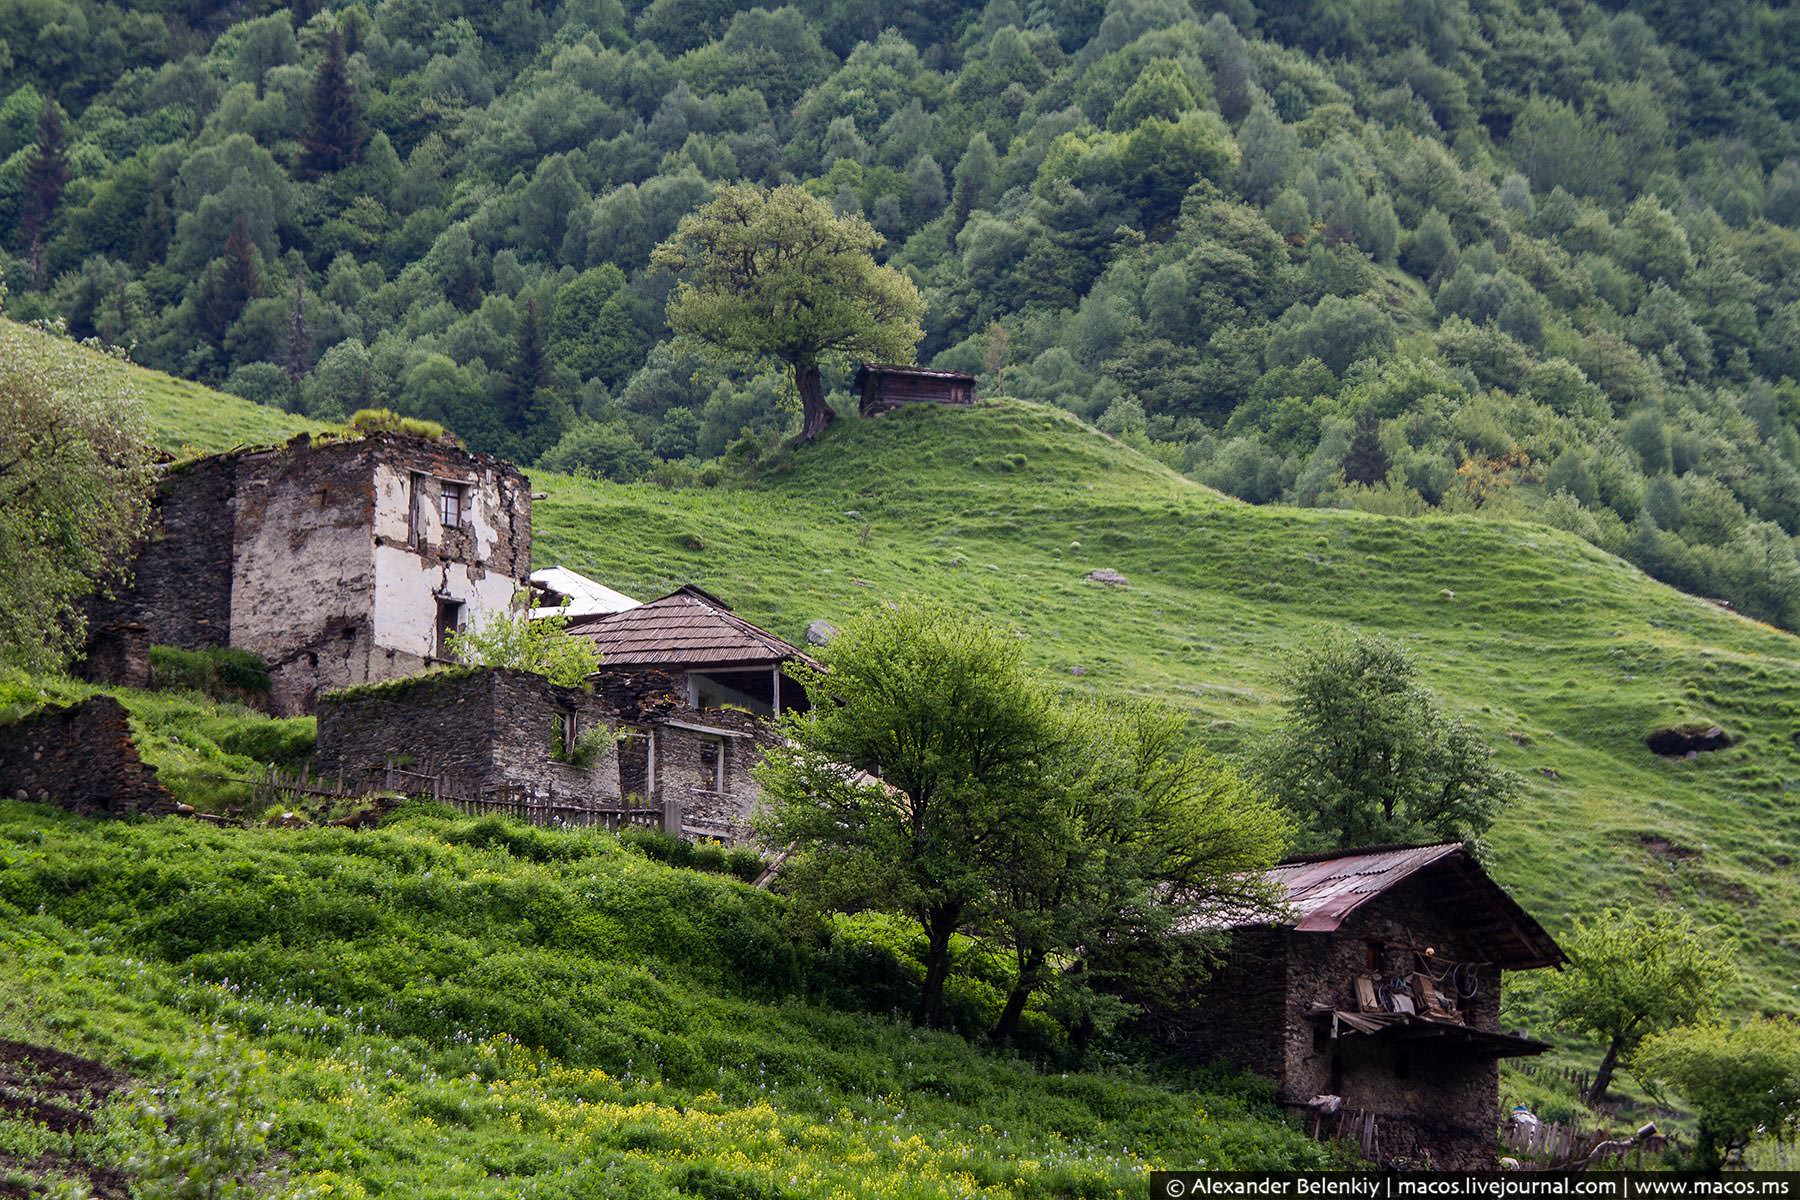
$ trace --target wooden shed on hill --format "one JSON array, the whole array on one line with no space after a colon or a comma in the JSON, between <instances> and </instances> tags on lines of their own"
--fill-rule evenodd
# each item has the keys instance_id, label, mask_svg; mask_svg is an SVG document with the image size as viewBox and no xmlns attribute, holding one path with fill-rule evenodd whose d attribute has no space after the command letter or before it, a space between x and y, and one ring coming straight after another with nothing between
<instances>
[{"instance_id":1,"label":"wooden shed on hill","mask_svg":"<svg viewBox=\"0 0 1800 1200\"><path fill-rule=\"evenodd\" d=\"M1492 1168L1499 1120L1498 1060L1543 1052L1547 1044L1500 1029L1501 972L1559 966L1566 959L1559 946L1458 843L1414 847L1381 847L1294 859L1272 869L1267 877L1287 899L1283 917L1221 915L1216 925L1231 932L1227 960L1189 1006L1157 1015L1158 1034L1198 1060L1222 1060L1273 1079L1282 1103L1317 1114L1351 1113L1374 1126L1374 1156L1385 1164L1425 1164L1448 1169Z\"/></svg>"},{"instance_id":2,"label":"wooden shed on hill","mask_svg":"<svg viewBox=\"0 0 1800 1200\"><path fill-rule=\"evenodd\" d=\"M857 370L851 383L859 398L859 410L864 417L874 416L908 404L919 403L965 406L973 404L975 376L966 373L909 366L863 364Z\"/></svg>"}]
</instances>

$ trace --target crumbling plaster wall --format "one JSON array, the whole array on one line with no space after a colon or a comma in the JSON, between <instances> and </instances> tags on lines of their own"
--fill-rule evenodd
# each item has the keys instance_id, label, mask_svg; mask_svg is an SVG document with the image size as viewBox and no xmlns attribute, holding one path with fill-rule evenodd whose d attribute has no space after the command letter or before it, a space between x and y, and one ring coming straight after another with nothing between
<instances>
[{"instance_id":1,"label":"crumbling plaster wall","mask_svg":"<svg viewBox=\"0 0 1800 1200\"><path fill-rule=\"evenodd\" d=\"M372 480L373 442L339 442L316 445L298 438L279 450L241 456L234 504L235 534L230 644L259 653L270 666L270 707L283 715L311 711L318 692L370 678L371 624L374 572L369 533L374 507Z\"/></svg>"},{"instance_id":2,"label":"crumbling plaster wall","mask_svg":"<svg viewBox=\"0 0 1800 1200\"><path fill-rule=\"evenodd\" d=\"M381 656L376 677L413 670L437 653L438 601L461 602L460 627L477 627L510 610L517 593L527 586L530 569L530 498L528 482L518 471L494 458L445 452L427 444L388 444L374 471L375 644ZM440 505L446 482L463 486L464 501L461 527L445 528Z\"/></svg>"}]
</instances>

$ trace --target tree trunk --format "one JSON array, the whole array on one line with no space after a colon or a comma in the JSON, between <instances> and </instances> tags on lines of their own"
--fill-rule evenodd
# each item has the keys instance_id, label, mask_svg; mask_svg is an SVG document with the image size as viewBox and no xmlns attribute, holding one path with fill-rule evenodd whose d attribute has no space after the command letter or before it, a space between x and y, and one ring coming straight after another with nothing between
<instances>
[{"instance_id":1,"label":"tree trunk","mask_svg":"<svg viewBox=\"0 0 1800 1200\"><path fill-rule=\"evenodd\" d=\"M815 360L795 361L793 368L796 385L803 404L803 422L799 441L808 441L820 434L835 418L835 413L826 402L823 391L819 366Z\"/></svg>"},{"instance_id":2,"label":"tree trunk","mask_svg":"<svg viewBox=\"0 0 1800 1200\"><path fill-rule=\"evenodd\" d=\"M1017 977L991 1035L993 1041L1003 1044L1010 1041L1016 1036L1026 1004L1037 987L1043 954L1037 951L1031 951L1022 962Z\"/></svg>"},{"instance_id":3,"label":"tree trunk","mask_svg":"<svg viewBox=\"0 0 1800 1200\"><path fill-rule=\"evenodd\" d=\"M950 942L957 923L957 913L940 910L931 915L925 926L928 938L928 944L925 963L926 971L919 998L919 1020L928 1027L940 1028L943 1020L942 1007L943 996L950 969Z\"/></svg>"},{"instance_id":4,"label":"tree trunk","mask_svg":"<svg viewBox=\"0 0 1800 1200\"><path fill-rule=\"evenodd\" d=\"M1609 1088L1623 1044L1623 1038L1616 1037L1611 1040L1600 1064L1585 1100L1590 1107L1597 1107L1603 1100Z\"/></svg>"}]
</instances>

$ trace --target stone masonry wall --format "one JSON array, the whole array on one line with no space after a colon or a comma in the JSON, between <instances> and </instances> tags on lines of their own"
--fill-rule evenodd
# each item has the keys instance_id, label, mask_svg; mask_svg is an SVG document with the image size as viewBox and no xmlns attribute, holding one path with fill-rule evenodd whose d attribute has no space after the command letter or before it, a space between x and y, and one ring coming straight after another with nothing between
<instances>
[{"instance_id":1,"label":"stone masonry wall","mask_svg":"<svg viewBox=\"0 0 1800 1200\"><path fill-rule=\"evenodd\" d=\"M239 461L232 456L203 459L168 471L159 482L149 533L138 551L129 581L111 598L97 597L90 602L86 675L101 682L141 687L149 685L148 647L157 643L193 650L227 644L230 633L234 525L231 506Z\"/></svg>"},{"instance_id":2,"label":"stone masonry wall","mask_svg":"<svg viewBox=\"0 0 1800 1200\"><path fill-rule=\"evenodd\" d=\"M150 766L142 762L131 736L126 709L114 698L100 694L72 706L48 708L0 729L0 794L59 805L80 814L122 816L140 813L172 799Z\"/></svg>"},{"instance_id":3,"label":"stone masonry wall","mask_svg":"<svg viewBox=\"0 0 1800 1200\"><path fill-rule=\"evenodd\" d=\"M1381 1122L1384 1156L1417 1159L1427 1156L1439 1167L1461 1169L1491 1167L1498 1120L1498 1062L1491 1055L1440 1042L1406 1043L1351 1033L1334 1040L1317 1036L1317 1023L1305 1016L1315 1003L1355 1010L1354 978L1365 973L1380 979L1410 976L1420 965L1419 951L1431 946L1437 972L1451 962L1481 960L1483 950L1462 931L1458 917L1438 901L1433 872L1425 871L1356 911L1335 934L1294 934L1285 1029L1286 1065L1281 1098L1299 1103L1316 1094L1339 1094L1348 1106L1376 1113ZM1477 995L1461 1004L1466 1023L1491 1032L1499 1027L1500 971L1491 965L1477 967ZM1379 961L1373 968L1367 962L1372 951Z\"/></svg>"},{"instance_id":4,"label":"stone masonry wall","mask_svg":"<svg viewBox=\"0 0 1800 1200\"><path fill-rule=\"evenodd\" d=\"M1148 1020L1157 1039L1200 1063L1219 1060L1277 1081L1284 1071L1286 994L1288 983L1287 958L1292 932L1278 928L1248 928L1234 931L1223 962L1190 1003L1176 1010L1154 1010Z\"/></svg>"},{"instance_id":5,"label":"stone masonry wall","mask_svg":"<svg viewBox=\"0 0 1800 1200\"><path fill-rule=\"evenodd\" d=\"M395 683L323 695L318 704L318 766L321 777L334 777L341 771L349 783L379 783L387 761L394 760L417 772L444 775L452 790L467 792L517 785L573 803L612 804L619 798L617 759L610 754L584 769L551 757L558 722L564 713L575 713L577 733L605 720L605 710L592 694L558 686L530 673L497 668L470 672L457 670L431 673Z\"/></svg>"},{"instance_id":6,"label":"stone masonry wall","mask_svg":"<svg viewBox=\"0 0 1800 1200\"><path fill-rule=\"evenodd\" d=\"M425 668L436 649L438 600L461 601L465 627L507 610L530 571L530 492L525 476L503 461L438 443L378 434L361 440L319 441L301 436L278 448L210 457L170 470L161 483L154 529L136 557L133 581L116 599L92 601L86 672L91 679L148 686L148 648L155 643L194 649L229 644L261 654L271 669L270 708L282 716L309 712L321 691L412 674ZM467 487L464 524L445 529L438 505L445 479Z\"/></svg>"},{"instance_id":7,"label":"stone masonry wall","mask_svg":"<svg viewBox=\"0 0 1800 1200\"><path fill-rule=\"evenodd\" d=\"M654 726L656 763L656 799L681 805L684 832L693 837L712 837L735 845L750 840L749 822L760 799L760 788L750 771L760 757L760 745L767 734L754 715L734 710L710 709L673 715ZM723 755L722 769L715 769L709 754ZM688 725L722 731L715 734ZM723 787L716 786L722 776Z\"/></svg>"}]
</instances>

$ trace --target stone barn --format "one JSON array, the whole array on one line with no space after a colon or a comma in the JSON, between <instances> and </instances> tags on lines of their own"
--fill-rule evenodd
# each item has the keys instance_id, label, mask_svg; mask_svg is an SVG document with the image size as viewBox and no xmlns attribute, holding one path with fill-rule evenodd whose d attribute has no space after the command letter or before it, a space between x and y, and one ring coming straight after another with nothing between
<instances>
[{"instance_id":1,"label":"stone barn","mask_svg":"<svg viewBox=\"0 0 1800 1200\"><path fill-rule=\"evenodd\" d=\"M736 615L723 601L691 585L622 612L569 621L567 631L592 642L603 658L593 684L618 726L631 734L619 747L620 788L651 803L679 803L686 833L740 843L749 837L749 819L761 794L750 770L760 757L759 744L772 735L766 720L807 703L803 689L781 672L787 662L815 663L798 648Z\"/></svg>"},{"instance_id":2,"label":"stone barn","mask_svg":"<svg viewBox=\"0 0 1800 1200\"><path fill-rule=\"evenodd\" d=\"M1566 958L1554 940L1486 873L1462 844L1380 848L1290 860L1270 870L1269 879L1287 899L1282 919L1221 920L1231 935L1224 963L1189 1005L1156 1016L1158 1035L1196 1060L1222 1060L1275 1081L1279 1101L1304 1113L1365 1113L1374 1120L1379 1160L1450 1169L1493 1168L1499 1124L1498 1063L1504 1057L1540 1054L1548 1045L1500 1028L1502 972L1559 966Z\"/></svg>"},{"instance_id":3,"label":"stone barn","mask_svg":"<svg viewBox=\"0 0 1800 1200\"><path fill-rule=\"evenodd\" d=\"M589 731L612 728L611 713L600 698L586 689L560 686L539 675L515 669L458 667L323 694L317 705L317 768L321 779L342 776L349 785L382 786L390 763L416 775L440 776L448 792L469 797L515 789L538 799L581 806L616 806L622 798L616 752L609 746L597 753L578 750Z\"/></svg>"},{"instance_id":4,"label":"stone barn","mask_svg":"<svg viewBox=\"0 0 1800 1200\"><path fill-rule=\"evenodd\" d=\"M932 403L956 406L973 405L975 376L966 373L908 366L864 364L853 375L852 388L859 398L859 411L864 417L874 416L912 403Z\"/></svg>"},{"instance_id":5,"label":"stone barn","mask_svg":"<svg viewBox=\"0 0 1800 1200\"><path fill-rule=\"evenodd\" d=\"M450 633L508 610L528 582L531 533L530 491L525 476L506 462L440 442L379 433L363 438L313 439L303 434L283 446L210 456L171 467L160 482L151 534L138 551L129 588L91 603L86 671L93 680L144 687L149 681L148 648L157 643L192 650L231 645L258 653L270 666L270 708L281 716L309 713L323 690L411 674L445 658L445 642Z\"/></svg>"}]
</instances>

